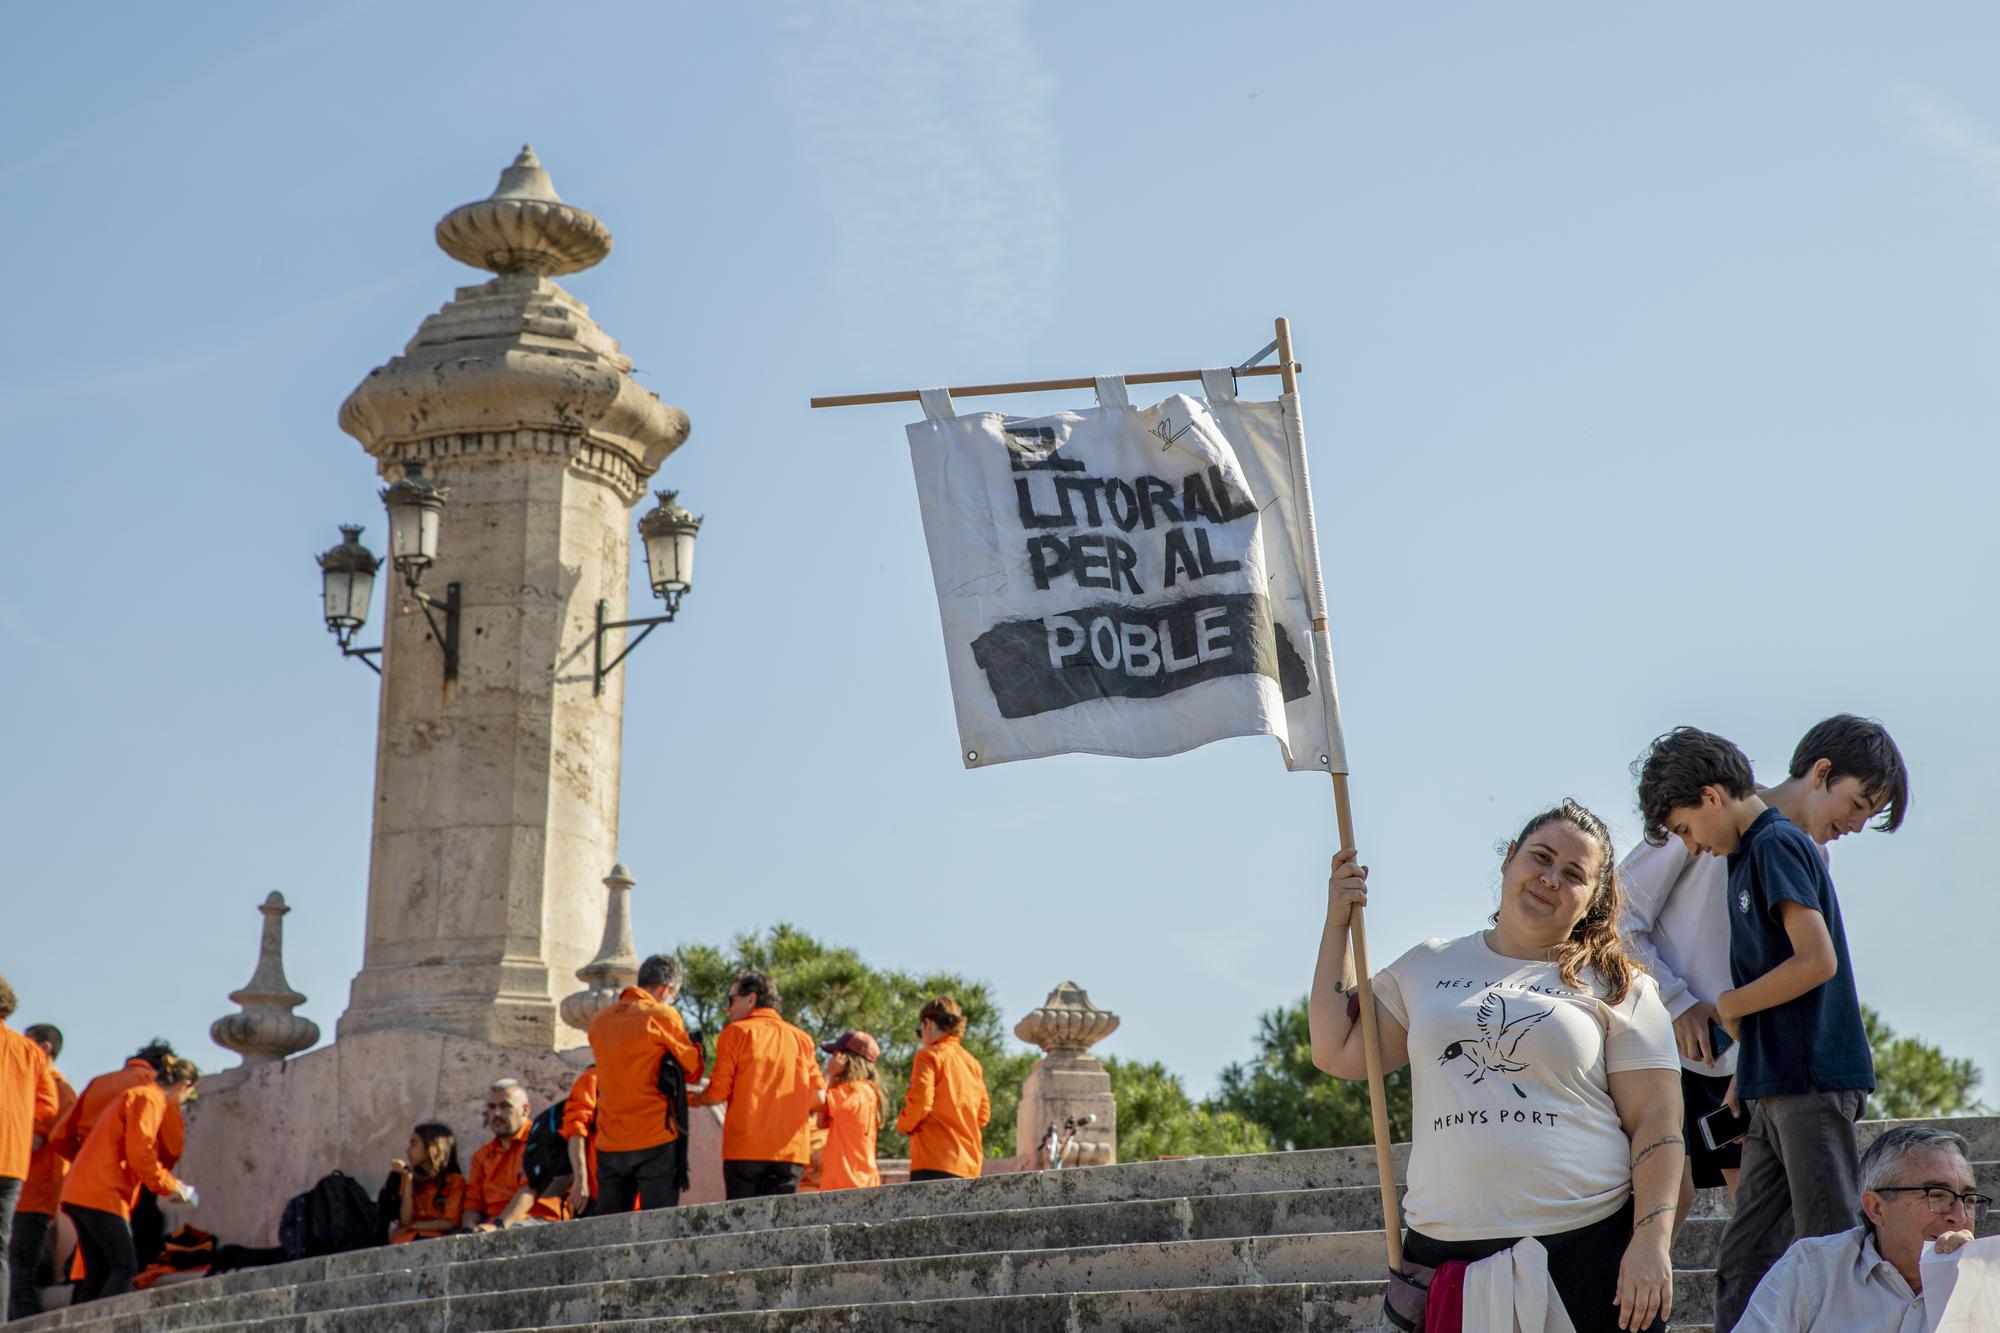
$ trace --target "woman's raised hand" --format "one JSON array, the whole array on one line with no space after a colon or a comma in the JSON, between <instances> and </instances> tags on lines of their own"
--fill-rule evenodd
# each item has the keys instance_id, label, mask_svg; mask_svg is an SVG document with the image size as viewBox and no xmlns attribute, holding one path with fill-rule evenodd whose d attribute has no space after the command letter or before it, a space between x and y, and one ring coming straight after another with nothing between
<instances>
[{"instance_id":1,"label":"woman's raised hand","mask_svg":"<svg viewBox=\"0 0 2000 1333\"><path fill-rule=\"evenodd\" d=\"M1358 864L1358 852L1352 849L1339 851L1333 858L1328 886L1328 921L1331 926L1345 927L1350 922L1353 909L1366 906L1368 867Z\"/></svg>"}]
</instances>

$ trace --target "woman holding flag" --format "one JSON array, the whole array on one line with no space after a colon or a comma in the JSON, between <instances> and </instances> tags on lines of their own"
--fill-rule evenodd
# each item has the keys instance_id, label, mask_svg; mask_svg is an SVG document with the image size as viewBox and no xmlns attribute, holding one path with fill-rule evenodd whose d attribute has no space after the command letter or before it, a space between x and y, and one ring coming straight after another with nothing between
<instances>
[{"instance_id":1,"label":"woman holding flag","mask_svg":"<svg viewBox=\"0 0 2000 1333\"><path fill-rule=\"evenodd\" d=\"M1567 800L1528 821L1502 860L1501 898L1488 930L1415 946L1374 978L1383 1071L1411 1065L1414 1131L1405 1204L1404 1268L1418 1275L1447 1261L1478 1261L1534 1236L1546 1251L1548 1277L1579 1333L1664 1329L1672 1299L1671 1228L1683 1157L1678 1057L1670 1023L1653 980L1626 955L1616 933L1619 905L1613 845L1601 819ZM1348 1080L1366 1078L1366 1058L1347 940L1351 913L1368 902L1368 871L1350 850L1333 858L1326 919L1309 1007L1313 1058L1320 1070Z\"/></svg>"}]
</instances>

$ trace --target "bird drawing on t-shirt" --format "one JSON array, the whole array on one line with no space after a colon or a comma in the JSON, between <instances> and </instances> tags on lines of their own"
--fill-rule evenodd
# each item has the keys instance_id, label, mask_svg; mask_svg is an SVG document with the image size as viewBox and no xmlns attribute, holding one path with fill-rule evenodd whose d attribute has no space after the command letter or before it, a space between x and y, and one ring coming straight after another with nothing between
<instances>
[{"instance_id":1,"label":"bird drawing on t-shirt","mask_svg":"<svg viewBox=\"0 0 2000 1333\"><path fill-rule=\"evenodd\" d=\"M1437 1061L1441 1066L1463 1057L1470 1064L1463 1074L1474 1083L1483 1083L1489 1074L1512 1074L1528 1069L1527 1064L1514 1058L1523 1037L1527 1031L1554 1012L1553 1008L1510 1015L1504 996L1490 990L1479 1007L1478 1021L1481 1037L1450 1042ZM1518 1083L1513 1083L1515 1093L1525 1099L1527 1095Z\"/></svg>"}]
</instances>

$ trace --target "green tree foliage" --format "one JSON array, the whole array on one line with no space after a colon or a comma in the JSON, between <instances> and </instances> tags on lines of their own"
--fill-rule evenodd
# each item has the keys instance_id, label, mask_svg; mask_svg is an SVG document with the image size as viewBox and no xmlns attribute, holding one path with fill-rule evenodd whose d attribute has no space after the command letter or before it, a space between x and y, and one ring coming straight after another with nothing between
<instances>
[{"instance_id":1,"label":"green tree foliage","mask_svg":"<svg viewBox=\"0 0 2000 1333\"><path fill-rule=\"evenodd\" d=\"M724 1023L727 990L740 970L760 970L770 975L778 988L783 1016L822 1042L853 1028L869 1032L884 1049L879 1069L891 1111L878 1137L878 1152L887 1158L907 1155L908 1139L894 1129L893 1119L904 1095L917 1042L918 1012L934 994L951 994L966 1012L965 1047L982 1063L992 1105L992 1118L983 1136L988 1156L1011 1156L1015 1150L1015 1119L1021 1084L1034 1060L1032 1053L1007 1050L1005 1025L987 985L948 972L909 973L871 969L851 948L833 947L788 924L780 923L760 933L739 935L722 948L704 944L682 944L676 951L688 973L678 1004L691 1027L702 1031L705 1056L713 1058L715 1037Z\"/></svg>"},{"instance_id":2,"label":"green tree foliage","mask_svg":"<svg viewBox=\"0 0 2000 1333\"><path fill-rule=\"evenodd\" d=\"M1118 1156L1125 1161L1143 1161L1165 1156L1222 1155L1270 1151L1272 1144L1264 1131L1235 1112L1193 1102L1179 1077L1157 1062L1135 1062L1106 1057L1103 1062L1111 1080L1117 1111Z\"/></svg>"},{"instance_id":3,"label":"green tree foliage","mask_svg":"<svg viewBox=\"0 0 2000 1333\"><path fill-rule=\"evenodd\" d=\"M1955 1059L1913 1037L1898 1037L1874 1009L1861 1007L1865 1031L1873 1056L1877 1085L1871 1104L1873 1115L1890 1118L1918 1118L1943 1116L1980 1109L1970 1094L1981 1078L1978 1070L1969 1059Z\"/></svg>"},{"instance_id":4,"label":"green tree foliage","mask_svg":"<svg viewBox=\"0 0 2000 1333\"><path fill-rule=\"evenodd\" d=\"M1373 1124L1367 1083L1338 1080L1316 1069L1311 1058L1306 999L1259 1016L1255 1054L1250 1061L1231 1065L1222 1072L1220 1089L1212 1104L1260 1127L1276 1148L1301 1149L1373 1143ZM1408 1066L1385 1079L1392 1140L1409 1141L1412 1125Z\"/></svg>"}]
</instances>

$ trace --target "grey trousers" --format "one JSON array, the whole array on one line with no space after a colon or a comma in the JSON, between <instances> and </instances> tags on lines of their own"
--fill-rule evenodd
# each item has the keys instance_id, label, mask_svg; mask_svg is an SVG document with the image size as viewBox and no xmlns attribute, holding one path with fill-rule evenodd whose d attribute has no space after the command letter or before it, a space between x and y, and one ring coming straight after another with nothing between
<instances>
[{"instance_id":1,"label":"grey trousers","mask_svg":"<svg viewBox=\"0 0 2000 1333\"><path fill-rule=\"evenodd\" d=\"M1851 1089L1760 1098L1754 1102L1751 1125L1744 1142L1734 1210L1724 1229L1718 1248L1714 1326L1716 1333L1729 1333L1740 1319L1761 1279L1796 1239L1831 1234L1856 1227L1859 1218L1858 1147L1855 1127L1866 1105L1866 1090Z\"/></svg>"},{"instance_id":2,"label":"grey trousers","mask_svg":"<svg viewBox=\"0 0 2000 1333\"><path fill-rule=\"evenodd\" d=\"M15 1177L0 1177L0 1323L6 1322L8 1296L12 1287L8 1258L13 1220L16 1206L24 1181Z\"/></svg>"}]
</instances>

